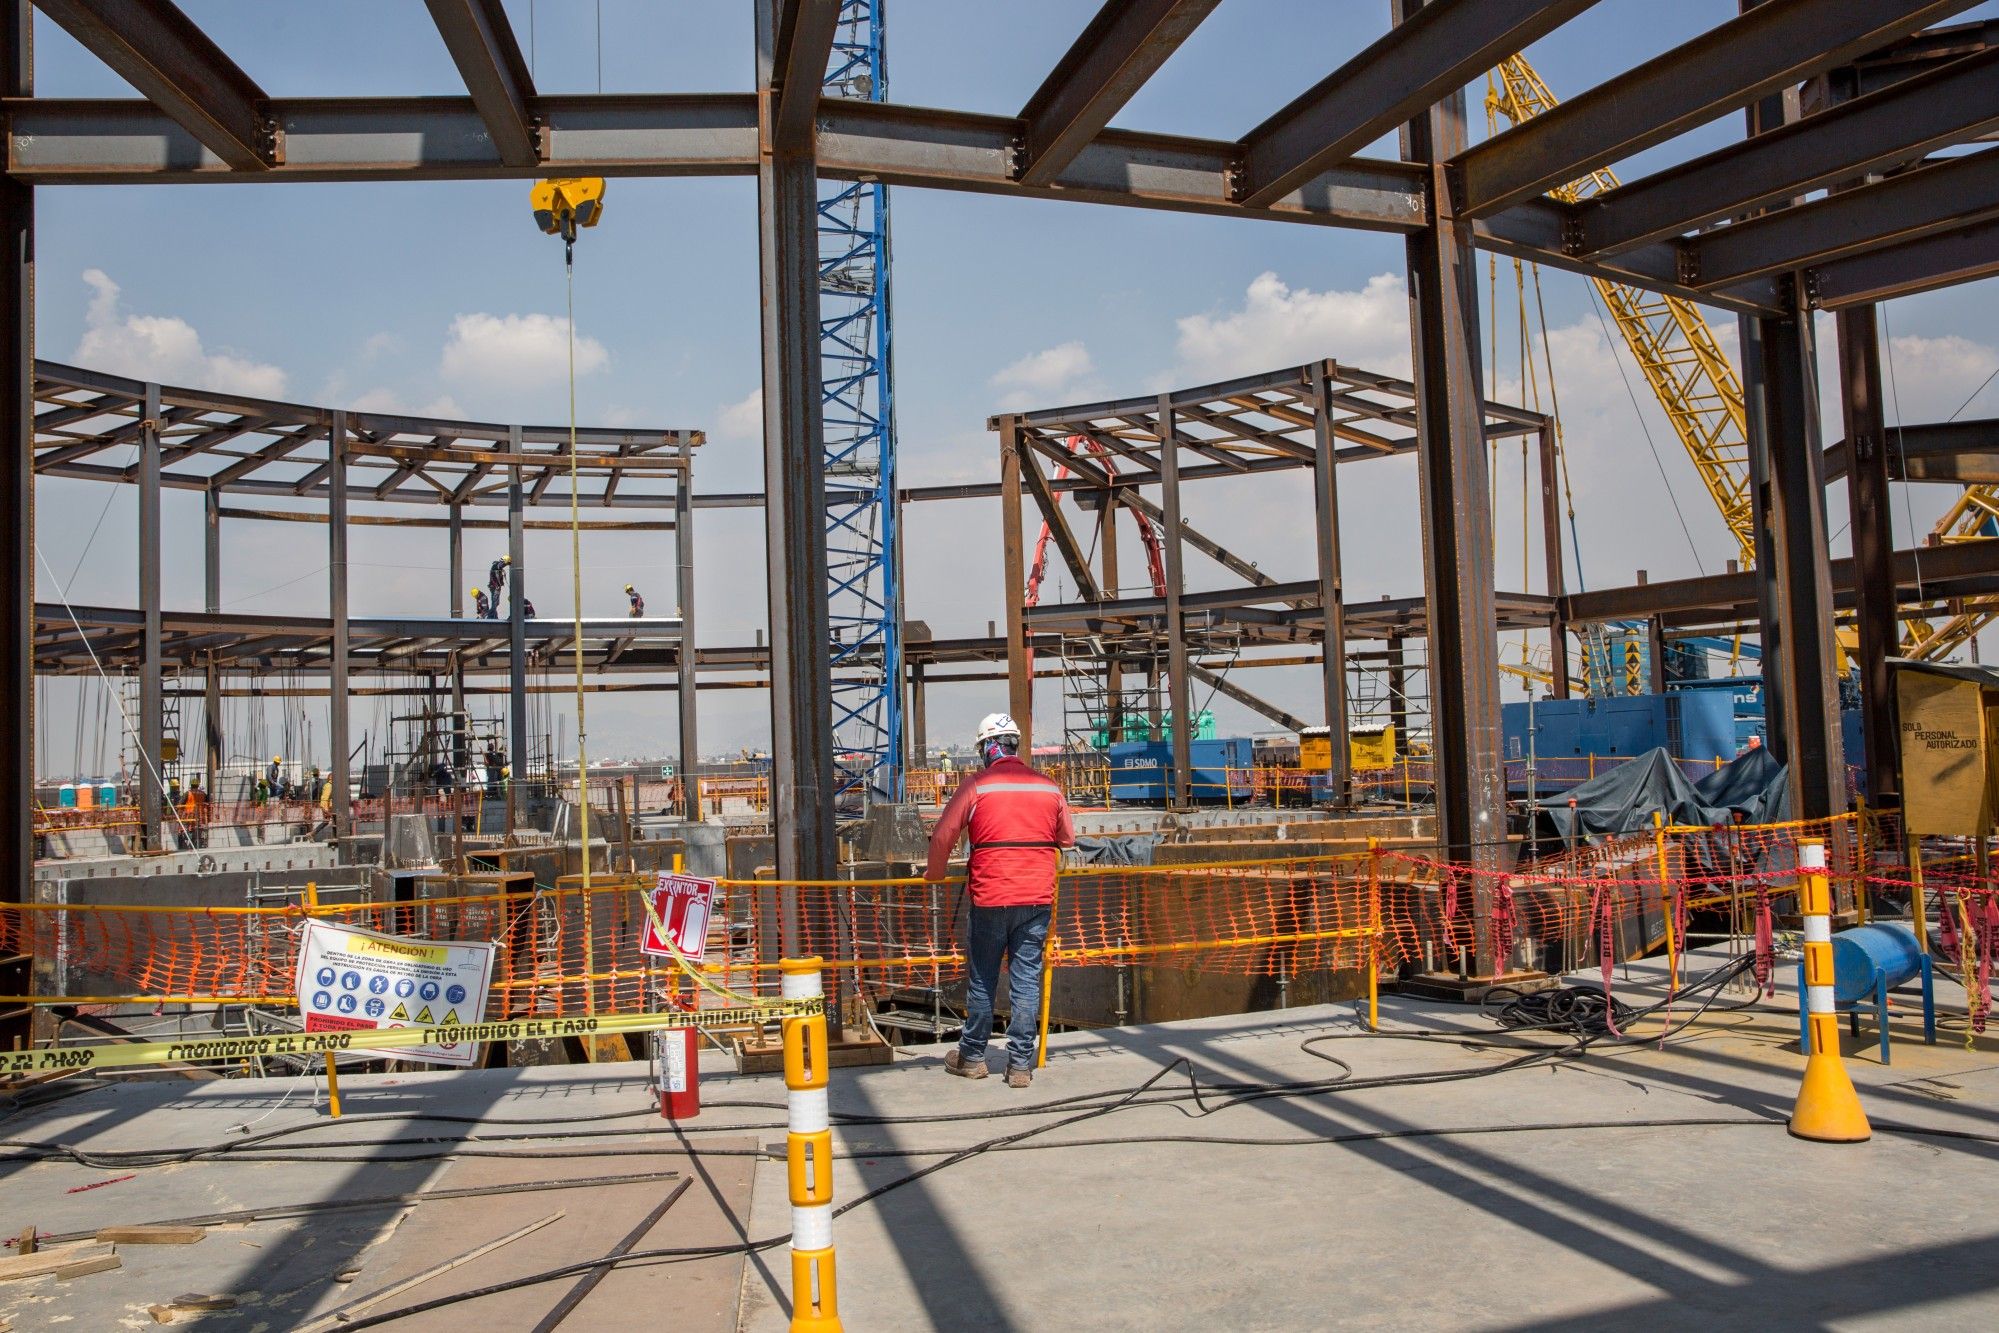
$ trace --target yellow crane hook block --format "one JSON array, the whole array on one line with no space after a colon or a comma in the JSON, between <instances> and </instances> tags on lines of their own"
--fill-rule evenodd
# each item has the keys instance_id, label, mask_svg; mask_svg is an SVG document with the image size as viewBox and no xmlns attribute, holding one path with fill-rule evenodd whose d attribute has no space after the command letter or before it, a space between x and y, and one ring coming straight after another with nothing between
<instances>
[{"instance_id":1,"label":"yellow crane hook block","mask_svg":"<svg viewBox=\"0 0 1999 1333\"><path fill-rule=\"evenodd\" d=\"M532 188L531 203L536 223L544 233L561 235L572 242L578 228L595 226L601 220L606 182L604 178L553 178L537 182Z\"/></svg>"}]
</instances>

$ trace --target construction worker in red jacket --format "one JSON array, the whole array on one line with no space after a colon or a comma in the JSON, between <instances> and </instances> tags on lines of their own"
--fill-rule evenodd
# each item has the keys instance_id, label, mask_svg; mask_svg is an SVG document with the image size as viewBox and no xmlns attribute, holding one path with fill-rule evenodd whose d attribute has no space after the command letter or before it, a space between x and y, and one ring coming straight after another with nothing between
<instances>
[{"instance_id":1,"label":"construction worker in red jacket","mask_svg":"<svg viewBox=\"0 0 1999 1333\"><path fill-rule=\"evenodd\" d=\"M1050 925L1060 850L1075 843L1069 808L1060 785L1019 758L1020 728L1007 713L987 715L976 730L975 747L984 769L963 781L944 811L930 841L926 879L941 880L960 837L969 834L968 889L970 894L967 1011L959 1045L946 1056L945 1067L953 1075L975 1079L987 1076L986 1049L992 1028L1002 953L1009 958L1010 1015L1007 1030L1007 1084L1016 1089L1031 1085L1042 983L1043 949Z\"/></svg>"}]
</instances>

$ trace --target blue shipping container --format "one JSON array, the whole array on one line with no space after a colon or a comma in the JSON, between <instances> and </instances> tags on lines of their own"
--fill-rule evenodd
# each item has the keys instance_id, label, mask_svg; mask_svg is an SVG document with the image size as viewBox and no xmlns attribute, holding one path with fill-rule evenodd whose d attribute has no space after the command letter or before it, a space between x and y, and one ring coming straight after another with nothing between
<instances>
[{"instance_id":1,"label":"blue shipping container","mask_svg":"<svg viewBox=\"0 0 1999 1333\"><path fill-rule=\"evenodd\" d=\"M1211 740L1194 740L1189 743L1191 798L1198 804L1247 799L1252 791L1248 772L1254 761L1253 742L1248 737ZM1172 763L1172 745L1167 742L1142 741L1113 743L1105 751L1110 768L1110 792L1112 801L1162 804L1168 800Z\"/></svg>"}]
</instances>

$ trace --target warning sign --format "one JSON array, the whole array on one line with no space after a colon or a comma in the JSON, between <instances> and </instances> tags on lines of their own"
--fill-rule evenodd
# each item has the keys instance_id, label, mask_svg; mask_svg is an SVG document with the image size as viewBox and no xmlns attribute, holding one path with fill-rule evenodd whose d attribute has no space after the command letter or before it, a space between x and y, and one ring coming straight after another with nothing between
<instances>
[{"instance_id":1,"label":"warning sign","mask_svg":"<svg viewBox=\"0 0 1999 1333\"><path fill-rule=\"evenodd\" d=\"M641 947L643 953L670 957L675 951L692 961L700 961L704 956L708 924L712 913L716 884L714 880L661 872L654 888L647 892L650 908ZM663 925L673 948L659 936Z\"/></svg>"},{"instance_id":2,"label":"warning sign","mask_svg":"<svg viewBox=\"0 0 1999 1333\"><path fill-rule=\"evenodd\" d=\"M482 1024L495 951L493 943L417 940L311 920L306 924L299 953L297 991L306 1032L376 1030L432 1025L434 1016L427 1005L412 1019L409 1006L399 1001L390 1010L380 997L389 994L433 999L445 991L462 996L467 1025ZM398 1057L468 1067L478 1062L477 1043L458 1041L402 1048Z\"/></svg>"}]
</instances>

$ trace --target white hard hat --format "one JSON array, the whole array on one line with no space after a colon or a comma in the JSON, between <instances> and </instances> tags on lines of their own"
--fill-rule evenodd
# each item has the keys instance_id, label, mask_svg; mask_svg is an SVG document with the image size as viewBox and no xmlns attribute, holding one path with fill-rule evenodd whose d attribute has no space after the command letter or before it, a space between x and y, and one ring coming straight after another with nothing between
<instances>
[{"instance_id":1,"label":"white hard hat","mask_svg":"<svg viewBox=\"0 0 1999 1333\"><path fill-rule=\"evenodd\" d=\"M1017 738L1020 734L1020 727L1009 714L1001 712L987 715L979 724L975 736L975 743L982 744L988 740L1000 736L1013 736Z\"/></svg>"}]
</instances>

